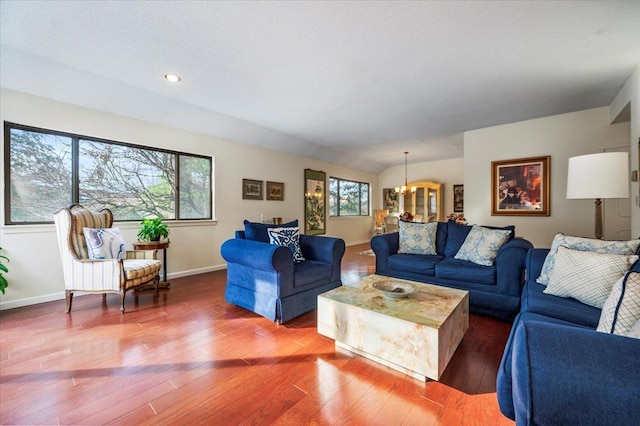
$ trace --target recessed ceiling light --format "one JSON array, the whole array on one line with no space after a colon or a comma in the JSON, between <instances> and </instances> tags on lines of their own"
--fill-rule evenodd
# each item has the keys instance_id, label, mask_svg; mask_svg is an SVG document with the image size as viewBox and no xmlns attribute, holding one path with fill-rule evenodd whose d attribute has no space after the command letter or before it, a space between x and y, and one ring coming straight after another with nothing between
<instances>
[{"instance_id":1,"label":"recessed ceiling light","mask_svg":"<svg viewBox=\"0 0 640 426\"><path fill-rule=\"evenodd\" d=\"M164 75L164 78L168 81L174 83L180 82L182 79L179 75L171 73L168 73Z\"/></svg>"}]
</instances>

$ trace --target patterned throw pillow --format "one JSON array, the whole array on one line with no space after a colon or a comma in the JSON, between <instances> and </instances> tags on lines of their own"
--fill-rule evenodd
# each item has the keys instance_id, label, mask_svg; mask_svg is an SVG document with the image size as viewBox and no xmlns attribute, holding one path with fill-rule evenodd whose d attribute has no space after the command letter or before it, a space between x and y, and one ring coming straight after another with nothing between
<instances>
[{"instance_id":1,"label":"patterned throw pillow","mask_svg":"<svg viewBox=\"0 0 640 426\"><path fill-rule=\"evenodd\" d=\"M635 255L623 255L574 250L561 246L557 249L555 265L551 272L549 283L545 289L544 293L562 297L570 297L589 305L601 309L610 293L615 282L624 275L639 257Z\"/></svg>"},{"instance_id":2,"label":"patterned throw pillow","mask_svg":"<svg viewBox=\"0 0 640 426\"><path fill-rule=\"evenodd\" d=\"M628 337L637 338L635 339L640 339L640 320L638 321L637 321L631 329L626 335Z\"/></svg>"},{"instance_id":3,"label":"patterned throw pillow","mask_svg":"<svg viewBox=\"0 0 640 426\"><path fill-rule=\"evenodd\" d=\"M112 228L102 228L104 229L88 228L84 227L83 232L86 240L89 258L94 259L126 259L125 242L118 227Z\"/></svg>"},{"instance_id":4,"label":"patterned throw pillow","mask_svg":"<svg viewBox=\"0 0 640 426\"><path fill-rule=\"evenodd\" d=\"M419 223L400 221L399 228L399 248L398 253L413 254L436 255L436 237L438 222Z\"/></svg>"},{"instance_id":5,"label":"patterned throw pillow","mask_svg":"<svg viewBox=\"0 0 640 426\"><path fill-rule=\"evenodd\" d=\"M267 230L274 228L279 228L298 227L298 221L297 219L290 222L282 224L268 224L257 222L251 222L247 220L244 220L245 236L246 239L260 242L269 243L270 239Z\"/></svg>"},{"instance_id":6,"label":"patterned throw pillow","mask_svg":"<svg viewBox=\"0 0 640 426\"><path fill-rule=\"evenodd\" d=\"M596 331L620 335L626 335L640 319L640 273L629 272L615 283L612 290L604 304L598 326Z\"/></svg>"},{"instance_id":7,"label":"patterned throw pillow","mask_svg":"<svg viewBox=\"0 0 640 426\"><path fill-rule=\"evenodd\" d=\"M267 229L270 241L270 243L289 248L293 254L293 260L297 263L304 261L305 259L302 255L299 240L299 227L281 227L279 228L271 228Z\"/></svg>"},{"instance_id":8,"label":"patterned throw pillow","mask_svg":"<svg viewBox=\"0 0 640 426\"><path fill-rule=\"evenodd\" d=\"M546 258L540 275L537 279L537 282L544 285L548 285L550 275L555 263L558 247L563 246L568 248L582 251L628 255L635 254L640 246L640 239L627 241L610 241L580 237L568 236L558 232L554 238L549 252Z\"/></svg>"},{"instance_id":9,"label":"patterned throw pillow","mask_svg":"<svg viewBox=\"0 0 640 426\"><path fill-rule=\"evenodd\" d=\"M511 234L511 230L499 230L491 229L476 225L473 225L471 230L465 239L464 242L454 257L456 259L469 261L484 266L493 266L498 251L509 238Z\"/></svg>"}]
</instances>

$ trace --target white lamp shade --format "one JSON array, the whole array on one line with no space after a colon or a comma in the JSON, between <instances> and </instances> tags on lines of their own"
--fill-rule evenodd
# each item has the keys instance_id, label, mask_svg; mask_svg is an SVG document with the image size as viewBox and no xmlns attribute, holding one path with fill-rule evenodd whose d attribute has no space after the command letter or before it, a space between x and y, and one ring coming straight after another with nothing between
<instances>
[{"instance_id":1,"label":"white lamp shade","mask_svg":"<svg viewBox=\"0 0 640 426\"><path fill-rule=\"evenodd\" d=\"M588 199L629 198L629 173L628 154L623 152L608 152L580 156L569 158L567 184L567 199Z\"/></svg>"}]
</instances>

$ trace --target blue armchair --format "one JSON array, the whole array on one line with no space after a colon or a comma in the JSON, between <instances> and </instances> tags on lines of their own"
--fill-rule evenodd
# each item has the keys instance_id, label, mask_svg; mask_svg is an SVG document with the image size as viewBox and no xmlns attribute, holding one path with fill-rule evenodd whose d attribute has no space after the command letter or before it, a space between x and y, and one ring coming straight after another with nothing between
<instances>
[{"instance_id":1,"label":"blue armchair","mask_svg":"<svg viewBox=\"0 0 640 426\"><path fill-rule=\"evenodd\" d=\"M221 248L221 254L227 263L227 281L225 295L226 301L254 312L278 323L283 323L317 307L317 295L342 285L341 280L341 261L345 251L345 244L342 239L320 236L300 235L300 246L304 261L295 264L292 252L289 248L265 242L264 238L248 239L245 231L238 230L234 238L224 242ZM260 224L264 229L266 236L266 225Z\"/></svg>"}]
</instances>

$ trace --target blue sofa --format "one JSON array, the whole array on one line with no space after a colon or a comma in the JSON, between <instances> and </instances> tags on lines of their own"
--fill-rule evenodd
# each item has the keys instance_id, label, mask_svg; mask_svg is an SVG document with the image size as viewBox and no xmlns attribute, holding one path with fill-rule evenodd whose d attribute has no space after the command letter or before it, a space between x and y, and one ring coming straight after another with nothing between
<instances>
[{"instance_id":1,"label":"blue sofa","mask_svg":"<svg viewBox=\"0 0 640 426\"><path fill-rule=\"evenodd\" d=\"M493 229L507 229L512 232L511 239L500 248L493 266L483 266L467 261L454 258L471 229L471 226L461 225L451 221L438 223L436 235L436 255L406 254L399 253L399 232L384 234L372 238L371 246L376 256L376 274L461 289L469 292L470 312L504 320L511 321L519 311L521 291L524 279L524 267L526 255L529 249L533 247L529 241L521 238L515 238L515 230L513 226Z\"/></svg>"},{"instance_id":2,"label":"blue sofa","mask_svg":"<svg viewBox=\"0 0 640 426\"><path fill-rule=\"evenodd\" d=\"M225 293L225 301L254 312L276 322L283 323L317 307L317 295L342 285L341 280L341 261L345 251L345 242L341 239L321 236L301 235L299 241L304 261L295 264L292 252L289 248L269 243L266 229L273 226L254 223L248 226L245 221L245 230L237 230L235 238L225 241L221 247L221 254L227 263L227 281ZM277 226L282 228L297 222Z\"/></svg>"},{"instance_id":3,"label":"blue sofa","mask_svg":"<svg viewBox=\"0 0 640 426\"><path fill-rule=\"evenodd\" d=\"M526 258L527 278L523 289L521 311L515 319L500 365L497 378L497 393L499 405L503 414L520 425L621 425L640 424L640 340L596 331L600 317L601 310L570 298L563 298L543 293L544 286L535 282L541 271L549 249L531 249Z\"/></svg>"}]
</instances>

